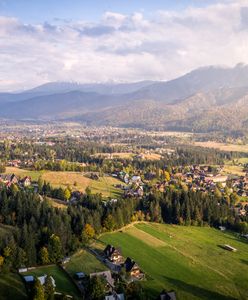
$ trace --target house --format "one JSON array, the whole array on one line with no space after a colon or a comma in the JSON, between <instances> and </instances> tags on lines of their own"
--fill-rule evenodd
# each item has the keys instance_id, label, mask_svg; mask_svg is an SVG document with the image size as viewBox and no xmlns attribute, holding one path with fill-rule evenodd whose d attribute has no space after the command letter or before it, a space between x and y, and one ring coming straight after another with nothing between
<instances>
[{"instance_id":1,"label":"house","mask_svg":"<svg viewBox=\"0 0 248 300\"><path fill-rule=\"evenodd\" d=\"M21 184L25 187L27 187L31 185L31 177L25 176L27 177L25 177L21 180Z\"/></svg>"},{"instance_id":2,"label":"house","mask_svg":"<svg viewBox=\"0 0 248 300\"><path fill-rule=\"evenodd\" d=\"M90 278L91 278L95 276L101 276L105 278L110 288L113 288L114 286L114 279L113 279L110 271L105 271L101 272L93 273L90 274Z\"/></svg>"},{"instance_id":3,"label":"house","mask_svg":"<svg viewBox=\"0 0 248 300\"><path fill-rule=\"evenodd\" d=\"M143 275L138 265L135 261L128 257L127 258L125 262L124 261L124 266L127 273L130 273L131 277L134 277L139 278Z\"/></svg>"},{"instance_id":4,"label":"house","mask_svg":"<svg viewBox=\"0 0 248 300\"><path fill-rule=\"evenodd\" d=\"M125 300L124 294L120 294L114 293L113 294L105 296L105 300Z\"/></svg>"},{"instance_id":5,"label":"house","mask_svg":"<svg viewBox=\"0 0 248 300\"><path fill-rule=\"evenodd\" d=\"M64 257L61 262L61 264L64 264L62 265L69 263L71 258L69 257Z\"/></svg>"},{"instance_id":6,"label":"house","mask_svg":"<svg viewBox=\"0 0 248 300\"><path fill-rule=\"evenodd\" d=\"M137 183L138 184L142 182L141 177L139 176L132 176L131 181L133 183Z\"/></svg>"},{"instance_id":7,"label":"house","mask_svg":"<svg viewBox=\"0 0 248 300\"><path fill-rule=\"evenodd\" d=\"M219 230L221 231L225 231L226 229L226 227L224 226L219 226Z\"/></svg>"},{"instance_id":8,"label":"house","mask_svg":"<svg viewBox=\"0 0 248 300\"><path fill-rule=\"evenodd\" d=\"M27 276L23 276L23 278L26 284L29 284L34 282L34 276L30 275L25 275Z\"/></svg>"},{"instance_id":9,"label":"house","mask_svg":"<svg viewBox=\"0 0 248 300\"><path fill-rule=\"evenodd\" d=\"M16 175L14 174L4 174L0 175L0 181L1 181L7 185L16 184L18 183L18 179Z\"/></svg>"},{"instance_id":10,"label":"house","mask_svg":"<svg viewBox=\"0 0 248 300\"><path fill-rule=\"evenodd\" d=\"M29 270L27 268L23 267L24 268L19 268L18 271L20 273L25 273Z\"/></svg>"},{"instance_id":11,"label":"house","mask_svg":"<svg viewBox=\"0 0 248 300\"><path fill-rule=\"evenodd\" d=\"M121 250L116 248L115 247L111 245L107 245L105 249L104 248L104 253L107 258L107 259L116 264L121 263L123 263L123 257L121 253Z\"/></svg>"},{"instance_id":12,"label":"house","mask_svg":"<svg viewBox=\"0 0 248 300\"><path fill-rule=\"evenodd\" d=\"M167 292L166 291L162 291L159 297L159 300L176 300L176 296L175 291L171 291Z\"/></svg>"},{"instance_id":13,"label":"house","mask_svg":"<svg viewBox=\"0 0 248 300\"><path fill-rule=\"evenodd\" d=\"M47 277L46 273L45 275L38 277L39 282L40 280L41 285L44 285ZM51 276L50 276L52 283L52 284L55 289L56 286L54 278Z\"/></svg>"}]
</instances>

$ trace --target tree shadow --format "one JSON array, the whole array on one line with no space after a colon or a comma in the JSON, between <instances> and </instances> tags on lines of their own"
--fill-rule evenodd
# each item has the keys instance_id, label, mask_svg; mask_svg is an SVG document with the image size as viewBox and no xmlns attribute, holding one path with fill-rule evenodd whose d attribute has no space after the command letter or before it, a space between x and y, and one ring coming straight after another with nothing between
<instances>
[{"instance_id":1,"label":"tree shadow","mask_svg":"<svg viewBox=\"0 0 248 300\"><path fill-rule=\"evenodd\" d=\"M248 265L248 260L241 259L240 261L244 264Z\"/></svg>"},{"instance_id":2,"label":"tree shadow","mask_svg":"<svg viewBox=\"0 0 248 300\"><path fill-rule=\"evenodd\" d=\"M218 247L227 251L227 249L222 245L218 245Z\"/></svg>"},{"instance_id":3,"label":"tree shadow","mask_svg":"<svg viewBox=\"0 0 248 300\"><path fill-rule=\"evenodd\" d=\"M230 296L226 296L214 291L212 291L187 283L180 280L171 278L164 276L165 279L176 287L180 290L184 291L191 294L196 297L203 300L236 300L238 299Z\"/></svg>"}]
</instances>

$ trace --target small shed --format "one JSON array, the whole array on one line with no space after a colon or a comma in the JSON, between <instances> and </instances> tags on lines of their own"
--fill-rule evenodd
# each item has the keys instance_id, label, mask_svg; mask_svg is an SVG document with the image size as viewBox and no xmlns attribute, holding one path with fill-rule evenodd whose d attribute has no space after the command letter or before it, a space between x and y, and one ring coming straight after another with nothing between
<instances>
[{"instance_id":1,"label":"small shed","mask_svg":"<svg viewBox=\"0 0 248 300\"><path fill-rule=\"evenodd\" d=\"M227 244L226 245L225 243L224 248L229 251L236 252L237 250L237 249Z\"/></svg>"},{"instance_id":2,"label":"small shed","mask_svg":"<svg viewBox=\"0 0 248 300\"><path fill-rule=\"evenodd\" d=\"M25 275L27 276L23 276L23 278L25 282L25 283L29 284L34 282L34 276L30 275Z\"/></svg>"},{"instance_id":3,"label":"small shed","mask_svg":"<svg viewBox=\"0 0 248 300\"><path fill-rule=\"evenodd\" d=\"M77 272L76 274L75 272L75 278L78 280L82 279L86 277L85 273L81 272Z\"/></svg>"}]
</instances>

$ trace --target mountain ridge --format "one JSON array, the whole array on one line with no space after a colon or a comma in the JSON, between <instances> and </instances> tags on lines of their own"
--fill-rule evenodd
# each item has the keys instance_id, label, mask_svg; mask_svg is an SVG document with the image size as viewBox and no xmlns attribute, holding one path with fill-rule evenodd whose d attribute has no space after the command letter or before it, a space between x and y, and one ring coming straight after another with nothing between
<instances>
[{"instance_id":1,"label":"mountain ridge","mask_svg":"<svg viewBox=\"0 0 248 300\"><path fill-rule=\"evenodd\" d=\"M75 120L83 123L95 125L108 125L171 129L183 129L201 131L228 130L228 127L234 130L247 129L248 119L248 65L239 64L233 68L226 68L213 66L196 69L178 78L165 82L143 81L135 83L82 84L74 83L49 83L18 94L0 93L0 101L1 107L0 118L15 119L21 120L26 119L49 120Z\"/></svg>"}]
</instances>

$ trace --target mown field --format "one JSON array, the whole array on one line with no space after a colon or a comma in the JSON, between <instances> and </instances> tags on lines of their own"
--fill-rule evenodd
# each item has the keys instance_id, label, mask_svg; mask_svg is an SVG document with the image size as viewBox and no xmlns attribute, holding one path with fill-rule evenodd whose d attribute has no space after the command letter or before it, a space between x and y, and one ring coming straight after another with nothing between
<instances>
[{"instance_id":1,"label":"mown field","mask_svg":"<svg viewBox=\"0 0 248 300\"><path fill-rule=\"evenodd\" d=\"M209 148L213 148L218 149L224 151L231 151L244 152L248 152L248 145L244 145L232 144L222 143L211 141L207 141L205 142L197 142L193 143L197 146L199 146Z\"/></svg>"},{"instance_id":2,"label":"mown field","mask_svg":"<svg viewBox=\"0 0 248 300\"><path fill-rule=\"evenodd\" d=\"M140 266L146 274L147 280L142 283L149 294L151 299L155 299L162 289L174 289L177 294L177 299L181 300L204 299L223 300L248 299L248 244L245 240L241 240L231 233L224 233L212 228L188 227L150 223L140 223L122 230L118 232L105 234L100 237L103 242L112 244L117 247L121 247L124 255L132 257ZM222 249L223 244L229 244L238 249L235 253Z\"/></svg>"},{"instance_id":3,"label":"mown field","mask_svg":"<svg viewBox=\"0 0 248 300\"><path fill-rule=\"evenodd\" d=\"M104 176L99 178L99 180L93 180L89 178L82 173L78 172L70 172L36 171L32 171L18 168L14 167L6 167L6 174L15 174L21 177L30 176L33 181L37 181L40 176L44 180L50 183L52 186L65 188L69 186L74 190L78 190L83 192L89 186L93 194L94 193L101 193L105 197L118 197L122 190L115 188L115 184L124 184L119 180L110 176Z\"/></svg>"},{"instance_id":4,"label":"mown field","mask_svg":"<svg viewBox=\"0 0 248 300\"><path fill-rule=\"evenodd\" d=\"M46 266L37 268L22 275L25 275L41 276L46 274L51 276L55 279L56 285L56 291L59 292L73 296L75 299L79 299L80 295L77 289L66 273L57 266L55 265L53 266Z\"/></svg>"},{"instance_id":5,"label":"mown field","mask_svg":"<svg viewBox=\"0 0 248 300\"><path fill-rule=\"evenodd\" d=\"M92 193L102 193L103 196L108 197L114 197L118 196L121 192L121 190L114 187L114 185L123 183L119 180L110 176L101 177L97 180L93 180L85 176L81 173L75 172L49 172L51 171L43 173L42 178L44 180L51 183L53 186L66 188L68 186L75 190L84 191L88 187L91 189Z\"/></svg>"},{"instance_id":6,"label":"mown field","mask_svg":"<svg viewBox=\"0 0 248 300\"><path fill-rule=\"evenodd\" d=\"M80 250L72 256L70 262L66 264L65 268L70 275L73 276L78 272L82 272L88 275L91 273L103 271L107 270L107 267L104 265L98 260L97 260L95 256L84 250Z\"/></svg>"},{"instance_id":7,"label":"mown field","mask_svg":"<svg viewBox=\"0 0 248 300\"><path fill-rule=\"evenodd\" d=\"M40 176L45 172L43 171L35 171L22 169L15 167L6 167L6 174L15 174L16 176L23 177L27 176L31 177L33 181L37 181Z\"/></svg>"}]
</instances>

